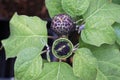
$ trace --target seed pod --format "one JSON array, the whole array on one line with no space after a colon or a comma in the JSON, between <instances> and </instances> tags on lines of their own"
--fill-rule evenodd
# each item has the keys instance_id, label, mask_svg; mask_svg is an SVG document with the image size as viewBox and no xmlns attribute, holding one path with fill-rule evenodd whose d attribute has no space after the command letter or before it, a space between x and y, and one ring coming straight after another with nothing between
<instances>
[{"instance_id":1,"label":"seed pod","mask_svg":"<svg viewBox=\"0 0 120 80\"><path fill-rule=\"evenodd\" d=\"M52 20L51 27L51 29L57 33L59 35L66 35L70 33L70 32L75 30L75 25L72 19L69 15L65 14L58 14L60 15L56 15Z\"/></svg>"},{"instance_id":2,"label":"seed pod","mask_svg":"<svg viewBox=\"0 0 120 80\"><path fill-rule=\"evenodd\" d=\"M73 45L70 40L69 40L65 38L60 38L56 40L55 40L52 47L52 52L55 57L60 59L63 58L67 58L72 54L73 46Z\"/></svg>"}]
</instances>

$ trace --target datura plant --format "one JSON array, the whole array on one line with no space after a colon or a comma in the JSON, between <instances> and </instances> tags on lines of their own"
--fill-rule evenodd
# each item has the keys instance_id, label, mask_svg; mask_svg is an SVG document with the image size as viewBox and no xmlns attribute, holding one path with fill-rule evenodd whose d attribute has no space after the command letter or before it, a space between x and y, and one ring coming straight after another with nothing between
<instances>
[{"instance_id":1,"label":"datura plant","mask_svg":"<svg viewBox=\"0 0 120 80\"><path fill-rule=\"evenodd\" d=\"M10 21L10 34L9 38L2 40L2 45L5 50L6 54L6 58L11 58L16 57L15 65L14 66L15 80L120 80L120 1L118 0L45 0L45 4L48 10L49 14L51 18L50 30L52 30L57 37L53 35L53 36L48 35L48 29L46 25L48 21L44 21L38 17L35 16L19 15L16 12L13 16ZM47 43L49 38L53 39L53 42L51 46ZM78 36L78 40L77 44L73 44L73 40L76 40ZM70 37L71 34L76 37L71 40L70 39L69 35ZM71 64L65 61L69 59L71 62ZM45 58L41 56L41 55L45 54Z\"/></svg>"}]
</instances>

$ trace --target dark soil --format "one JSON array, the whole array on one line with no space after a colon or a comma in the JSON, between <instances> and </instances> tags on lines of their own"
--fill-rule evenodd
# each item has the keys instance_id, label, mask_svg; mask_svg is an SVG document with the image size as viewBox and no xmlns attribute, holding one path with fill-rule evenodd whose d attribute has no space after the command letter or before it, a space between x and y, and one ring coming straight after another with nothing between
<instances>
[{"instance_id":1,"label":"dark soil","mask_svg":"<svg viewBox=\"0 0 120 80\"><path fill-rule=\"evenodd\" d=\"M0 19L3 18L10 19L15 12L18 12L16 13L21 14L33 16L38 16L42 18L48 18L48 15L47 10L45 6L45 0L0 0Z\"/></svg>"}]
</instances>

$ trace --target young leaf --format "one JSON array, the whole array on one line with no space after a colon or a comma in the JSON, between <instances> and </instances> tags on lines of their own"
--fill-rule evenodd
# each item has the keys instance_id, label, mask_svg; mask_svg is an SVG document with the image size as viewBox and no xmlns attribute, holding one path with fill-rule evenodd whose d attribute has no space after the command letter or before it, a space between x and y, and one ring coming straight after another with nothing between
<instances>
[{"instance_id":1,"label":"young leaf","mask_svg":"<svg viewBox=\"0 0 120 80\"><path fill-rule=\"evenodd\" d=\"M85 13L87 10L89 6L89 0L62 0L62 6L65 12L68 14L73 17L79 16Z\"/></svg>"},{"instance_id":2,"label":"young leaf","mask_svg":"<svg viewBox=\"0 0 120 80\"><path fill-rule=\"evenodd\" d=\"M52 80L80 80L80 79L74 76L72 69L68 64L61 62L54 62L50 63L45 63L44 66L43 70L39 77L40 78L36 80L49 80L47 79Z\"/></svg>"},{"instance_id":3,"label":"young leaf","mask_svg":"<svg viewBox=\"0 0 120 80\"><path fill-rule=\"evenodd\" d=\"M62 10L61 0L45 0L45 3L51 18L55 16L56 15L63 13L65 13L63 9Z\"/></svg>"},{"instance_id":4,"label":"young leaf","mask_svg":"<svg viewBox=\"0 0 120 80\"><path fill-rule=\"evenodd\" d=\"M15 72L15 79L18 80L38 80L36 78L39 76L42 70L42 59L40 55L38 54L40 54L40 50L36 48L30 47L32 48L27 48L23 50L18 54L15 64L15 70L14 68Z\"/></svg>"},{"instance_id":5,"label":"young leaf","mask_svg":"<svg viewBox=\"0 0 120 80\"><path fill-rule=\"evenodd\" d=\"M113 26L114 29L117 37L117 42L120 46L120 24L119 23L115 23Z\"/></svg>"},{"instance_id":6,"label":"young leaf","mask_svg":"<svg viewBox=\"0 0 120 80\"><path fill-rule=\"evenodd\" d=\"M7 39L2 41L3 46L5 47L6 55L7 58L12 57L13 57L17 56L18 52L19 52L25 48L30 47L34 47L39 48L40 52L43 48L44 46L45 45L40 43L42 43L42 39L43 40L47 41L47 34L46 23L47 22L43 21L37 17L29 17L24 15L20 16L16 14L12 17L12 18L10 22L10 37Z\"/></svg>"},{"instance_id":7,"label":"young leaf","mask_svg":"<svg viewBox=\"0 0 120 80\"><path fill-rule=\"evenodd\" d=\"M94 57L89 49L85 48L82 48L78 49L75 53L75 54L73 58L73 70L75 75L79 77L80 77L81 80L95 80L97 72L97 61L95 57Z\"/></svg>"},{"instance_id":8,"label":"young leaf","mask_svg":"<svg viewBox=\"0 0 120 80\"><path fill-rule=\"evenodd\" d=\"M113 29L112 31L111 26L115 21L120 23L120 15L119 17L120 11L120 5L114 4L110 2L108 1L110 0L91 0L90 5L88 9L84 15L83 15L85 22L85 29L88 30L83 32L82 33L82 38L84 42L98 46L99 46L104 43L106 43L110 44L114 43L115 40L113 36L116 36L114 35L109 35L112 34L113 34ZM85 32L89 32L90 29L90 33L91 33L91 30L96 32L92 32L92 34L89 35L88 33L87 33L87 37ZM106 37L107 34L107 37L111 39L113 41L111 41L102 38ZM94 40L93 39L92 37L94 36L97 35L95 39L94 37ZM106 29L107 26L107 29L109 30L109 34L108 32ZM108 29L108 25L111 28L109 29ZM104 34L101 33L100 35L100 32L103 32ZM91 42L92 41L94 41L94 42L95 43ZM96 30L96 29L97 27L97 31L94 30ZM107 31L107 33L104 32ZM98 41L99 40L101 41Z\"/></svg>"}]
</instances>

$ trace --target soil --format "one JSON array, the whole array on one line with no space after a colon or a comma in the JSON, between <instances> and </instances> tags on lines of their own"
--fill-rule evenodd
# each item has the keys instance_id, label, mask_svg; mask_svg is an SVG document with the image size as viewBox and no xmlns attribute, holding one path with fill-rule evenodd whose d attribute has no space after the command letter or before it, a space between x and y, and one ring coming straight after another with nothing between
<instances>
[{"instance_id":1,"label":"soil","mask_svg":"<svg viewBox=\"0 0 120 80\"><path fill-rule=\"evenodd\" d=\"M42 18L43 19L50 17L49 16L47 10L45 6L45 0L0 0L0 19L10 19L16 11L18 14L21 14L33 16L38 16Z\"/></svg>"}]
</instances>

